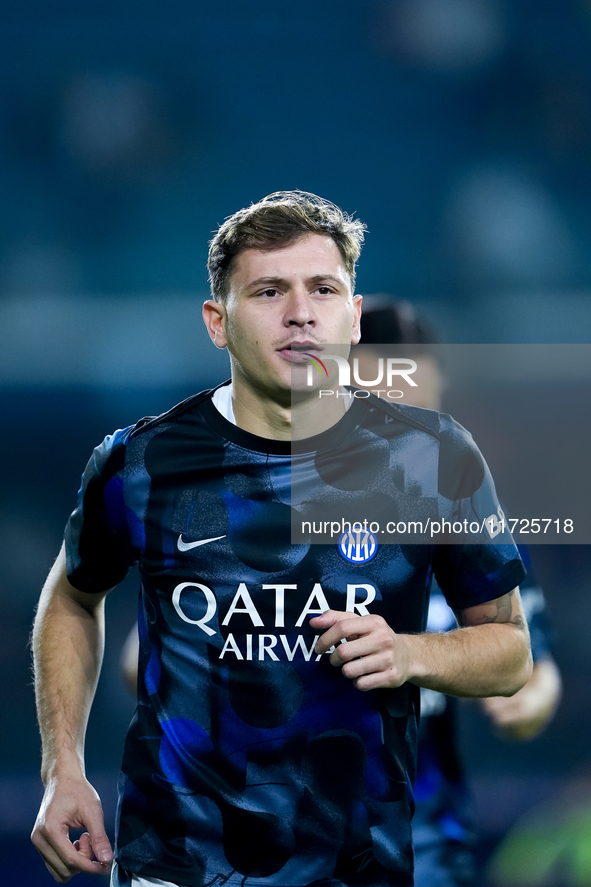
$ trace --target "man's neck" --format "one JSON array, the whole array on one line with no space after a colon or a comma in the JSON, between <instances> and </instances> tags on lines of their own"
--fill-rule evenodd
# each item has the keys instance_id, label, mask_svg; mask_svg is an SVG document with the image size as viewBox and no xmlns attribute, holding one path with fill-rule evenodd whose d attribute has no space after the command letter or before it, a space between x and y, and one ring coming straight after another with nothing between
<instances>
[{"instance_id":1,"label":"man's neck","mask_svg":"<svg viewBox=\"0 0 591 887\"><path fill-rule=\"evenodd\" d=\"M320 401L319 392L314 391L304 397L295 396L288 402L283 403L260 395L234 379L232 403L237 426L257 436L278 440L300 440L319 434L331 428L346 414L346 397L332 397Z\"/></svg>"}]
</instances>

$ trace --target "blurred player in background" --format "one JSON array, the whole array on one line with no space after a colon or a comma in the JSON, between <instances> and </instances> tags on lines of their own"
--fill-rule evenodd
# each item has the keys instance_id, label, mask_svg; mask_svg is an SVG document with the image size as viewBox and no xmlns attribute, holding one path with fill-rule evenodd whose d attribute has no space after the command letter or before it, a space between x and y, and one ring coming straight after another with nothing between
<instances>
[{"instance_id":1,"label":"blurred player in background","mask_svg":"<svg viewBox=\"0 0 591 887\"><path fill-rule=\"evenodd\" d=\"M476 838L469 810L469 793L457 741L458 699L427 689L422 689L416 791L416 809L413 821L413 842L415 853L415 887L473 887L476 878L474 855ZM533 673L527 684L512 697L493 697L480 700L480 704L496 730L508 739L527 740L540 733L553 717L561 695L561 677L549 650L549 631L543 592L537 585L531 571L527 549L520 545L520 552L529 574L520 587L523 604L530 630L534 663ZM359 379L371 379L375 372L376 349L362 347L388 344L413 346L403 352L417 361L418 369L413 375L418 387L405 390L404 402L429 409L440 410L444 381L436 346L438 337L426 319L418 315L411 303L385 296L364 296L360 343L353 355L359 360ZM446 632L456 627L456 619L435 581L431 593L427 629L434 632Z\"/></svg>"}]
</instances>

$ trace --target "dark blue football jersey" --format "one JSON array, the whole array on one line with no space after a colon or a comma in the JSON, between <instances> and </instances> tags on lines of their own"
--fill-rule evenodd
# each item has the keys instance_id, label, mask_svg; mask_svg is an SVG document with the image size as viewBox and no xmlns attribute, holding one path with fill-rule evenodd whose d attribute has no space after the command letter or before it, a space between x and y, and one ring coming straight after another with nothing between
<instances>
[{"instance_id":1,"label":"dark blue football jersey","mask_svg":"<svg viewBox=\"0 0 591 887\"><path fill-rule=\"evenodd\" d=\"M141 578L139 614L140 649L138 706L125 743L117 827L117 859L124 870L193 887L227 884L250 887L371 887L412 885L411 817L419 690L413 685L362 693L314 649L317 637L308 620L328 608L382 615L397 632L418 632L424 629L432 573L455 610L498 597L518 585L525 573L514 544L505 530L482 544L385 544L375 535L370 554L352 560L337 542L315 545L312 538L292 542L291 525L326 512L354 518L423 516L483 520L499 511L489 471L469 434L446 415L358 399L340 422L327 432L296 444L257 437L224 420L205 391L161 416L116 433L95 450L85 472L77 506L66 529L68 576L74 586L91 594L114 586L137 561Z\"/></svg>"}]
</instances>

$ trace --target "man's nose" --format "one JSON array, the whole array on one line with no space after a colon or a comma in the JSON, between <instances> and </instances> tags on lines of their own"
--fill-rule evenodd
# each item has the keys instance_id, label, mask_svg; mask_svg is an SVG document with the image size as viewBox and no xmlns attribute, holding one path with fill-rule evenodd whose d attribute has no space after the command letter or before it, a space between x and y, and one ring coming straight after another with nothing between
<instances>
[{"instance_id":1,"label":"man's nose","mask_svg":"<svg viewBox=\"0 0 591 887\"><path fill-rule=\"evenodd\" d=\"M284 321L286 326L293 325L303 326L310 325L315 325L316 321L315 307L309 294L305 288L301 287L294 287L287 300Z\"/></svg>"}]
</instances>

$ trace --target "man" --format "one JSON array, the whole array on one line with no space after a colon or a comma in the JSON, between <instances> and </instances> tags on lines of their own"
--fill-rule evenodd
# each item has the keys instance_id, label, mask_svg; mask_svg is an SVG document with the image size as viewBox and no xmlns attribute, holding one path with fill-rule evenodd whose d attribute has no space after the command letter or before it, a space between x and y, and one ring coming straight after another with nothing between
<instances>
[{"instance_id":1,"label":"man","mask_svg":"<svg viewBox=\"0 0 591 887\"><path fill-rule=\"evenodd\" d=\"M474 824L470 812L470 799L458 742L458 704L455 698L425 688L421 693L421 709L415 790L416 807L412 823L415 858L415 887L473 887L477 882ZM403 347L398 350L418 362L413 378L419 384L405 393L405 401L428 409L440 410L444 382L436 333L427 320L417 312L410 302L383 295L364 296L360 344L354 351L362 378L371 378L377 352L386 354L385 343ZM489 697L481 700L482 707L498 732L512 740L524 740L536 736L552 719L561 695L560 673L550 653L550 628L545 610L544 594L532 575L527 549L520 545L519 550L529 573L519 588L530 632L534 665L532 675L524 687L511 697ZM431 592L426 630L438 632L453 630L457 622L435 582Z\"/></svg>"},{"instance_id":2,"label":"man","mask_svg":"<svg viewBox=\"0 0 591 887\"><path fill-rule=\"evenodd\" d=\"M233 382L189 399L166 414L109 436L90 459L62 550L42 592L33 639L46 792L32 838L58 882L80 871L100 871L112 860L98 797L83 775L84 732L101 662L103 598L137 560L141 571L139 702L127 739L122 771L114 885L318 887L412 885L410 822L419 685L461 695L512 695L526 682L531 670L529 640L516 587L525 573L508 533L470 546L376 544L357 564L337 545L291 544L291 519L338 507L345 517L373 509L410 516L422 510L449 520L472 509L484 520L497 506L488 470L468 434L450 419L428 412L426 423L403 409L336 397L327 405L308 384L307 365L325 350L358 342L361 297L354 295L354 274L364 228L332 204L301 192L279 192L227 219L212 241L208 263L213 297L204 304L204 320L214 344L229 349ZM434 570L464 628L445 636L422 634L429 584ZM71 826L89 830L71 845L67 836ZM311 436L292 442L294 423Z\"/></svg>"}]
</instances>

